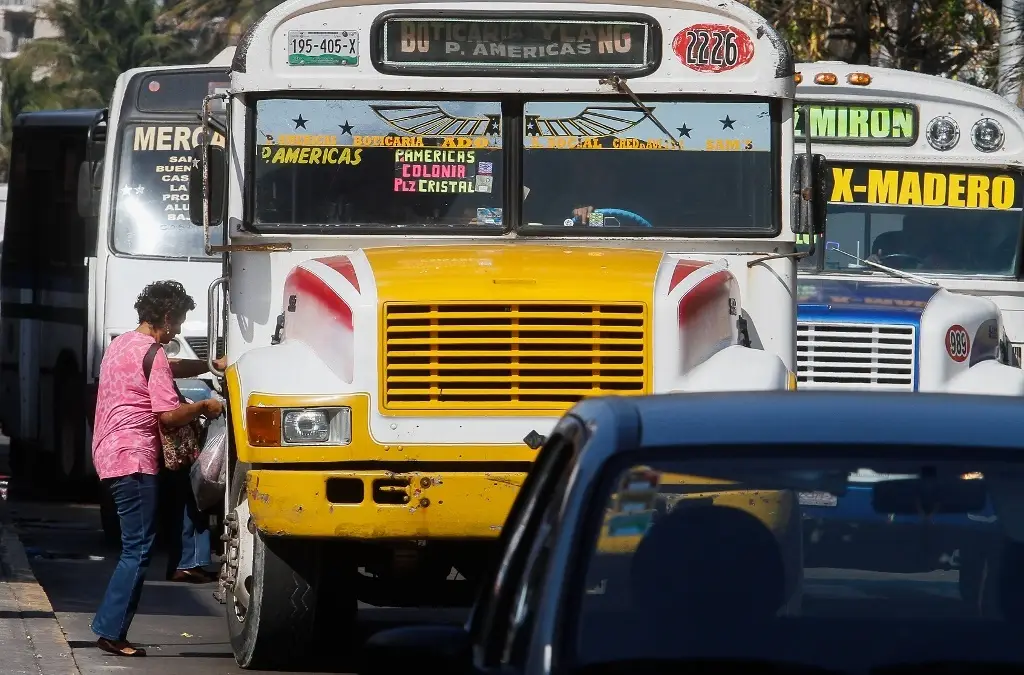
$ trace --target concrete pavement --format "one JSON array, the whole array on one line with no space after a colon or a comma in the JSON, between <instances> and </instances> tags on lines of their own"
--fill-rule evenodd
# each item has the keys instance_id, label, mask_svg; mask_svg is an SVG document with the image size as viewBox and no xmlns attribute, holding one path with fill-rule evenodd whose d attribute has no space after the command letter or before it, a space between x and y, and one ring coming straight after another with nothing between
<instances>
[{"instance_id":1,"label":"concrete pavement","mask_svg":"<svg viewBox=\"0 0 1024 675\"><path fill-rule=\"evenodd\" d=\"M95 638L89 627L120 551L103 543L97 505L9 502L10 511L29 563L53 605L53 610L66 635L81 675L97 675L114 671L154 674L180 675L186 669L190 675L255 675L258 671L244 671L236 667L228 639L224 608L213 597L214 584L192 585L161 581L164 562L162 551L156 551L138 610L128 638L148 650L148 657L135 659L112 656L95 648ZM346 673L359 672L359 645L363 636L383 628L409 622L464 622L466 609L416 609L382 608L360 605L360 631L346 648L342 635L337 642L324 646L323 656L315 672ZM0 655L0 672L5 673L3 659ZM0 653L7 651L0 642Z\"/></svg>"},{"instance_id":2,"label":"concrete pavement","mask_svg":"<svg viewBox=\"0 0 1024 675\"><path fill-rule=\"evenodd\" d=\"M0 498L0 651L3 672L15 675L81 675L75 657L46 594L34 575L24 550L13 528L6 500Z\"/></svg>"}]
</instances>

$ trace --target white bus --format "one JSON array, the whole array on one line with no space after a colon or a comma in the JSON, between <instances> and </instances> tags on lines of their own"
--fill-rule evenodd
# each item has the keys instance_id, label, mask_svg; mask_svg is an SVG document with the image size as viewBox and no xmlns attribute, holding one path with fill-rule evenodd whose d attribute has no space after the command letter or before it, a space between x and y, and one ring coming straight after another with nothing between
<instances>
[{"instance_id":1,"label":"white bus","mask_svg":"<svg viewBox=\"0 0 1024 675\"><path fill-rule=\"evenodd\" d=\"M831 186L825 236L817 242L813 254L801 261L798 300L798 362L800 387L1024 394L1024 373L1016 366L1024 336L1024 284L1020 283L1024 190L1024 113L993 92L936 76L833 62L797 64L797 103L810 105L807 117L797 114L795 136L801 148L809 131L815 151L827 156Z\"/></svg>"},{"instance_id":2,"label":"white bus","mask_svg":"<svg viewBox=\"0 0 1024 675\"><path fill-rule=\"evenodd\" d=\"M233 452L226 498L228 546L222 580L234 655L244 668L296 662L323 625L344 636L361 593L392 591L392 602L418 604L455 569L472 582L479 574L540 444L568 408L585 396L795 387L795 232L812 232L824 208L820 158L793 155L793 68L789 49L764 18L732 0L655 0L613 4L586 2L388 2L288 0L269 12L242 38L230 71L228 148L203 147L190 190L207 200L191 214L198 224L229 223L211 250L225 252L225 276L214 283L210 342L225 334L229 365L225 378Z\"/></svg>"},{"instance_id":3,"label":"white bus","mask_svg":"<svg viewBox=\"0 0 1024 675\"><path fill-rule=\"evenodd\" d=\"M146 283L167 278L179 280L198 303L178 340L167 346L169 357L207 358L206 289L220 274L220 258L204 254L203 234L190 223L188 178L194 144L202 130L197 112L206 96L227 86L231 49L208 65L139 68L118 77L108 110L46 114L74 123L75 143L86 143L81 152L59 154L66 131L27 134L19 149L26 153L14 159L12 202L5 231L12 247L5 254L4 301L17 309L2 316L3 396L0 400L0 418L11 441L13 484L49 490L95 486L90 447L96 384L103 352L112 338L138 325L133 303ZM194 399L209 395L211 380L179 380L183 392ZM52 226L43 228L38 218L41 203L57 209ZM68 194L77 213L67 211ZM21 182L31 187L32 193L19 189ZM70 186L67 171L75 173Z\"/></svg>"}]
</instances>

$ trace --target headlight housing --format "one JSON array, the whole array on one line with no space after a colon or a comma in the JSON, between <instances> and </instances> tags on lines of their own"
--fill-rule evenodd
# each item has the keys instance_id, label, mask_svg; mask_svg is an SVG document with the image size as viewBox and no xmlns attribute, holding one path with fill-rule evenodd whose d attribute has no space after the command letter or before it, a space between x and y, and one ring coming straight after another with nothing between
<instances>
[{"instance_id":1,"label":"headlight housing","mask_svg":"<svg viewBox=\"0 0 1024 675\"><path fill-rule=\"evenodd\" d=\"M164 347L165 353L168 358L174 358L178 356L181 350L181 346L179 342L175 339L162 346Z\"/></svg>"},{"instance_id":2,"label":"headlight housing","mask_svg":"<svg viewBox=\"0 0 1024 675\"><path fill-rule=\"evenodd\" d=\"M972 142L979 151L988 153L998 151L1003 145L1005 136L1001 125L995 120L991 118L982 118L973 125L971 133Z\"/></svg>"},{"instance_id":3,"label":"headlight housing","mask_svg":"<svg viewBox=\"0 0 1024 675\"><path fill-rule=\"evenodd\" d=\"M928 125L926 131L926 136L929 143L934 149L941 151L947 151L956 146L960 138L960 131L956 122L953 118L946 116L940 116L931 120Z\"/></svg>"},{"instance_id":4,"label":"headlight housing","mask_svg":"<svg viewBox=\"0 0 1024 675\"><path fill-rule=\"evenodd\" d=\"M349 445L352 440L351 417L351 409L347 407L282 408L251 406L246 409L247 436L250 444L255 447L292 446L311 446L316 445L339 446Z\"/></svg>"}]
</instances>

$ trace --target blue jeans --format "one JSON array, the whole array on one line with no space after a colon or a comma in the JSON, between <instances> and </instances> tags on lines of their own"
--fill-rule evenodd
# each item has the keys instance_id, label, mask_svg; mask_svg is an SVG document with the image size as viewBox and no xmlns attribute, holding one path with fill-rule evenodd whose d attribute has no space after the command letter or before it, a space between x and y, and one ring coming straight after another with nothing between
<instances>
[{"instance_id":1,"label":"blue jeans","mask_svg":"<svg viewBox=\"0 0 1024 675\"><path fill-rule=\"evenodd\" d=\"M158 483L156 476L138 473L104 481L112 494L120 521L122 545L120 557L110 580L103 599L91 625L93 632L101 637L116 641L125 640L138 606L155 541L157 526Z\"/></svg>"},{"instance_id":2,"label":"blue jeans","mask_svg":"<svg viewBox=\"0 0 1024 675\"><path fill-rule=\"evenodd\" d=\"M167 565L166 574L168 579L177 570L184 570L208 566L211 561L211 545L208 517L199 510L191 486L189 468L172 471L165 470L164 485L166 492L161 495L166 502L168 520L166 529L167 549Z\"/></svg>"}]
</instances>

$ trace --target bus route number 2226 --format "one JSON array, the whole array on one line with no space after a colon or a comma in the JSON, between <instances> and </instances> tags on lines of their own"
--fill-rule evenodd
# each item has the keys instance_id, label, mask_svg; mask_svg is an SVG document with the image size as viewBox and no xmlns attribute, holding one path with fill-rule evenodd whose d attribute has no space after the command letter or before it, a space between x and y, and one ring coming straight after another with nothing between
<instances>
[{"instance_id":1,"label":"bus route number 2226","mask_svg":"<svg viewBox=\"0 0 1024 675\"><path fill-rule=\"evenodd\" d=\"M294 66L320 65L329 66L358 66L359 44L359 36L356 30L347 30L343 31L288 31L288 64Z\"/></svg>"}]
</instances>

